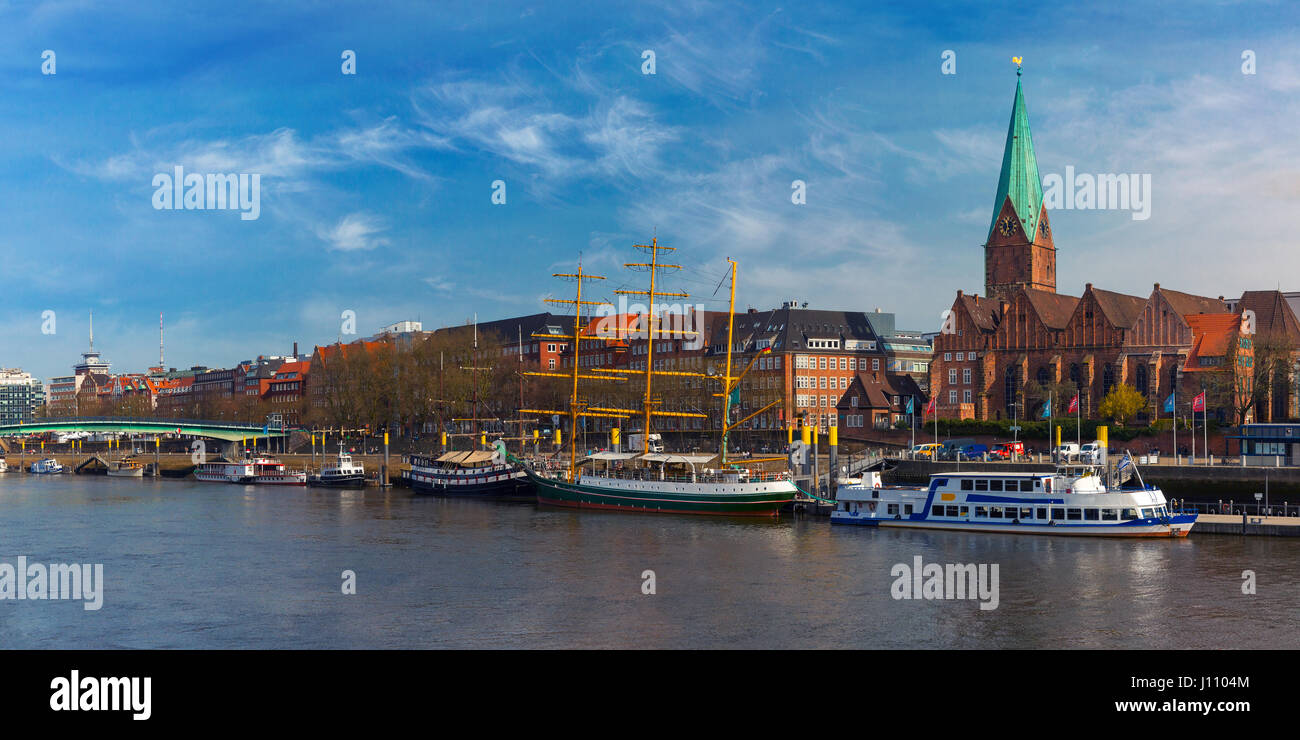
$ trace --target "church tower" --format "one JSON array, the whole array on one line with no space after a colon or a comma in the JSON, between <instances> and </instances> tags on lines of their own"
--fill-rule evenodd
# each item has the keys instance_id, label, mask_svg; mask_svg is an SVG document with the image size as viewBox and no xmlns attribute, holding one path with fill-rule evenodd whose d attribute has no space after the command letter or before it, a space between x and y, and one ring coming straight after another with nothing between
<instances>
[{"instance_id":1,"label":"church tower","mask_svg":"<svg viewBox=\"0 0 1300 740\"><path fill-rule=\"evenodd\" d=\"M1021 71L1018 66L1015 96L991 223L985 245L986 279L986 296L1008 298L1016 286L1052 292L1056 289L1056 252L1046 210L1025 102L1019 78Z\"/></svg>"}]
</instances>

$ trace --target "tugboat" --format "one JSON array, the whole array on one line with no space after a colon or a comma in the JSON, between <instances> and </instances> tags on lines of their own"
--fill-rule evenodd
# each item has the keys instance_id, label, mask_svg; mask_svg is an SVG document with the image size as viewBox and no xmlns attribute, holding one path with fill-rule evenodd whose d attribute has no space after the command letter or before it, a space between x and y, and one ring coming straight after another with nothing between
<instances>
[{"instance_id":1,"label":"tugboat","mask_svg":"<svg viewBox=\"0 0 1300 740\"><path fill-rule=\"evenodd\" d=\"M725 365L722 374L658 371L654 359L656 341L695 333L657 326L656 298L689 295L656 289L657 271L677 267L659 262L660 252L675 249L658 245L655 238L650 245L635 245L647 253L650 262L627 265L648 270L651 276L649 291L618 291L640 295L651 308L645 316L647 344L643 370L610 370L591 368L580 375L579 350L584 339L581 323L582 306L594 303L582 300L583 281L605 278L583 273L580 265L576 274L556 276L578 280L576 300L549 300L575 305L574 333L568 338L573 348L572 373L527 373L571 378L573 391L567 411L529 409L524 412L549 415L564 414L570 418L570 429L578 429L578 417L589 416L626 419L641 416L640 452L606 452L593 454L582 462L605 463L603 469L582 469L578 462L575 439L571 439L569 468L553 476L528 467L528 475L536 485L539 504L632 512L774 517L794 499L798 490L787 471L769 472L741 468L726 461L728 432L780 402L776 400L733 423L730 419L731 398L754 361L738 375L732 375L731 353L733 342L736 262L731 260L731 297ZM720 382L724 421L719 454L676 454L650 450L653 417L708 418L704 413L662 411L652 392L652 382L655 375L686 376ZM644 402L640 410L588 406L578 398L579 379L625 380L631 372L645 375ZM746 464L782 460L786 458L746 459ZM717 468L703 467L717 458Z\"/></svg>"},{"instance_id":2,"label":"tugboat","mask_svg":"<svg viewBox=\"0 0 1300 740\"><path fill-rule=\"evenodd\" d=\"M929 486L882 486L879 472L872 472L837 488L837 505L831 516L831 523L984 532L1117 537L1186 537L1198 515L1171 513L1161 489L1144 484L1138 474L1139 488L1121 488L1121 476L1130 465L1137 472L1130 456L1126 455L1115 469L1109 471L1103 458L1100 464L1060 464L1054 472L960 472L931 474Z\"/></svg>"},{"instance_id":3,"label":"tugboat","mask_svg":"<svg viewBox=\"0 0 1300 740\"><path fill-rule=\"evenodd\" d=\"M323 462L320 473L309 477L308 484L315 486L355 488L362 488L365 484L365 473L363 464L353 462L351 455L344 452L341 441L338 454L335 460L328 462Z\"/></svg>"},{"instance_id":4,"label":"tugboat","mask_svg":"<svg viewBox=\"0 0 1300 740\"><path fill-rule=\"evenodd\" d=\"M29 472L35 474L58 474L64 472L64 466L55 459L51 458L47 458L32 463L29 468Z\"/></svg>"}]
</instances>

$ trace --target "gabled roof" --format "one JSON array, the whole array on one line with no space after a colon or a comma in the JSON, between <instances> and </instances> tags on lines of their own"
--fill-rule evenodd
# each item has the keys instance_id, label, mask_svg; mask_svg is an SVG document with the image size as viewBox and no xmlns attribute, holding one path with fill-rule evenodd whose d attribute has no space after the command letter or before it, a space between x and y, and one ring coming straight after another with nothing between
<instances>
[{"instance_id":1,"label":"gabled roof","mask_svg":"<svg viewBox=\"0 0 1300 740\"><path fill-rule=\"evenodd\" d=\"M1254 312L1256 321L1255 330L1259 338L1286 343L1300 348L1300 322L1283 294L1275 289L1265 291L1247 291L1242 294L1239 311L1249 310Z\"/></svg>"},{"instance_id":2,"label":"gabled roof","mask_svg":"<svg viewBox=\"0 0 1300 740\"><path fill-rule=\"evenodd\" d=\"M1018 78L999 180L988 236L991 238L1004 202L1008 197L1023 225L1024 234L1035 235L1043 200L1043 193L1021 84Z\"/></svg>"},{"instance_id":3,"label":"gabled roof","mask_svg":"<svg viewBox=\"0 0 1300 740\"><path fill-rule=\"evenodd\" d=\"M1214 313L1227 313L1227 306L1222 300L1189 294L1162 288L1157 285L1157 289L1175 311L1185 319L1191 314Z\"/></svg>"},{"instance_id":4,"label":"gabled roof","mask_svg":"<svg viewBox=\"0 0 1300 740\"><path fill-rule=\"evenodd\" d=\"M1145 297L1138 297L1095 288L1091 288L1094 299L1112 325L1118 328L1131 328L1141 314L1149 299Z\"/></svg>"},{"instance_id":5,"label":"gabled roof","mask_svg":"<svg viewBox=\"0 0 1300 740\"><path fill-rule=\"evenodd\" d=\"M848 389L841 397L837 405L852 408L847 399L854 394L861 395L857 408L881 408L886 409L895 407L890 396L914 396L923 401L925 396L911 376L899 373L881 373L876 377L870 372L858 372Z\"/></svg>"},{"instance_id":6,"label":"gabled roof","mask_svg":"<svg viewBox=\"0 0 1300 740\"><path fill-rule=\"evenodd\" d=\"M984 331L994 331L999 323L998 312L1000 311L998 301L986 297L982 298L976 295L963 294L958 297L978 328Z\"/></svg>"},{"instance_id":7,"label":"gabled roof","mask_svg":"<svg viewBox=\"0 0 1300 740\"><path fill-rule=\"evenodd\" d=\"M1050 329L1063 329L1068 325L1080 298L1048 291L1024 288L1024 293L1034 309L1040 321Z\"/></svg>"},{"instance_id":8,"label":"gabled roof","mask_svg":"<svg viewBox=\"0 0 1300 740\"><path fill-rule=\"evenodd\" d=\"M1241 318L1240 314L1213 314L1203 313L1184 316L1193 332L1193 344L1184 364L1183 371L1199 371L1207 369L1200 366L1199 359L1203 357L1224 357L1229 350L1231 342L1240 334Z\"/></svg>"}]
</instances>

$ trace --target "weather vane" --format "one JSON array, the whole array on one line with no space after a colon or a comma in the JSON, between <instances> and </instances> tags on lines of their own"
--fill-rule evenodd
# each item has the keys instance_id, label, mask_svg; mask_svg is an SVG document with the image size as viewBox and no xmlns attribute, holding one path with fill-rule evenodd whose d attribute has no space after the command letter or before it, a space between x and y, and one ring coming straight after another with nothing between
<instances>
[{"instance_id":1,"label":"weather vane","mask_svg":"<svg viewBox=\"0 0 1300 740\"><path fill-rule=\"evenodd\" d=\"M1012 57L1012 61L1017 65L1017 76L1021 76L1021 71L1022 57L1016 56L1017 57Z\"/></svg>"}]
</instances>

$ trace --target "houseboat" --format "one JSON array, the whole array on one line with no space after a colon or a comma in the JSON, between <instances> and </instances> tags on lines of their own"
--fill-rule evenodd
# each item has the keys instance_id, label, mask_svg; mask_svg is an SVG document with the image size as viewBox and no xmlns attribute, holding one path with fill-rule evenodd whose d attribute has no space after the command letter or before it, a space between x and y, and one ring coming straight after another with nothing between
<instances>
[{"instance_id":1,"label":"houseboat","mask_svg":"<svg viewBox=\"0 0 1300 740\"><path fill-rule=\"evenodd\" d=\"M409 486L417 493L504 499L533 500L533 485L524 471L506 460L503 443L498 443L502 448L494 451L455 451L436 456L411 455L405 458L411 469L405 472Z\"/></svg>"},{"instance_id":2,"label":"houseboat","mask_svg":"<svg viewBox=\"0 0 1300 740\"><path fill-rule=\"evenodd\" d=\"M1136 488L1120 488L1115 473L1103 465L1069 464L1059 466L1055 472L959 472L931 474L929 486L882 486L879 473L873 472L838 487L831 523L966 531L1083 536L1136 537L1186 537L1196 521L1196 514L1172 514L1161 489L1144 484Z\"/></svg>"}]
</instances>

